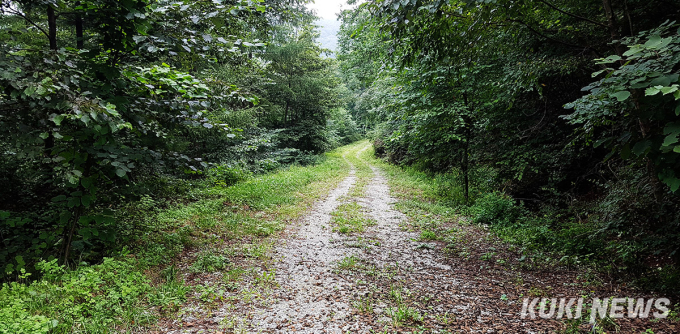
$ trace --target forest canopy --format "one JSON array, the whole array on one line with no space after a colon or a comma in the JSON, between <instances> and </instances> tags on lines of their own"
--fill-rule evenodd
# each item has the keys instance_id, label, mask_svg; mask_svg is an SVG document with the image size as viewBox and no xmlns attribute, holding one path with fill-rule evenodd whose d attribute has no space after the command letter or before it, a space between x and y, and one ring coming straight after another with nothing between
<instances>
[{"instance_id":1,"label":"forest canopy","mask_svg":"<svg viewBox=\"0 0 680 334\"><path fill-rule=\"evenodd\" d=\"M317 154L359 138L353 123L344 108L345 90L335 74L338 66L316 42L315 18L302 1L269 0L219 1L157 1L137 0L115 1L5 1L0 2L0 183L4 184L0 196L0 272L7 276L41 259L58 258L66 264L74 257L96 260L133 231L122 222L126 204L146 197L171 199L205 177L226 186L255 173L263 173L286 165L314 163Z\"/></svg>"}]
</instances>

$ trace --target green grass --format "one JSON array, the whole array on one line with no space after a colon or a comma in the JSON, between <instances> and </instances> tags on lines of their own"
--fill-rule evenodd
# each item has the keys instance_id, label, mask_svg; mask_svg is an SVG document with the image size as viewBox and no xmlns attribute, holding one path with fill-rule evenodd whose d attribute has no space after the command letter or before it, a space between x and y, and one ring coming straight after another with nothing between
<instances>
[{"instance_id":1,"label":"green grass","mask_svg":"<svg viewBox=\"0 0 680 334\"><path fill-rule=\"evenodd\" d=\"M135 265L133 258L128 257L119 260L108 258L101 264L92 266L83 266L74 270L69 270L53 262L41 262L39 266L44 276L39 280L31 282L15 282L3 285L0 291L0 333L70 333L74 332L105 333L131 331L152 323L155 319L154 314L147 311L150 306L167 306L174 301L181 300L182 291L167 291L172 288L153 288L150 280Z\"/></svg>"},{"instance_id":2,"label":"green grass","mask_svg":"<svg viewBox=\"0 0 680 334\"><path fill-rule=\"evenodd\" d=\"M364 140L359 142L347 151L346 158L355 168L356 182L345 197L348 198L360 198L365 196L365 191L366 187L374 176L374 174L368 162L372 160L373 149L368 141Z\"/></svg>"},{"instance_id":3,"label":"green grass","mask_svg":"<svg viewBox=\"0 0 680 334\"><path fill-rule=\"evenodd\" d=\"M359 258L354 255L352 255L344 258L338 262L337 267L338 269L343 270L348 270L356 268L359 262Z\"/></svg>"},{"instance_id":4,"label":"green grass","mask_svg":"<svg viewBox=\"0 0 680 334\"><path fill-rule=\"evenodd\" d=\"M353 201L339 205L335 211L331 213L332 217L331 222L334 226L333 231L345 234L360 233L365 231L366 227L375 225L377 223L373 219L366 217L361 206L356 201Z\"/></svg>"},{"instance_id":5,"label":"green grass","mask_svg":"<svg viewBox=\"0 0 680 334\"><path fill-rule=\"evenodd\" d=\"M220 186L198 187L190 192L187 198L173 201L180 204L163 211L155 209L155 205L142 201L129 207L131 214L120 215L121 219L117 224L128 227L129 234L125 236L120 249L102 263L94 265L83 264L71 269L59 266L54 262L42 263L38 269L44 276L32 281L28 274L21 275L16 282L0 286L0 333L103 333L136 332L153 326L160 317L172 317L188 299L197 298L197 302L216 303L224 291L237 290L243 276L250 275L261 286L270 286L275 283L275 272L270 270L248 270L234 265L230 257L239 257L256 264L267 264L274 239L286 225L303 215L315 201L321 198L348 175L349 169L343 154L354 153L366 143L357 143L327 153L318 165L305 167L293 166L278 172L250 178L229 187ZM175 263L184 262L189 272L198 273L222 272L222 279L215 285L188 285L179 278L181 273ZM187 250L195 255L178 257Z\"/></svg>"}]
</instances>

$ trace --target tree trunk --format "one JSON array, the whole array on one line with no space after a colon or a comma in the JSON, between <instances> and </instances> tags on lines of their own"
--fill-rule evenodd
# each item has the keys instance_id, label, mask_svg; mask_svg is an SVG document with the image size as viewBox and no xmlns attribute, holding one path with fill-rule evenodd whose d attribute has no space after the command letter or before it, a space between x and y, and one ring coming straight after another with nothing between
<instances>
[{"instance_id":1,"label":"tree trunk","mask_svg":"<svg viewBox=\"0 0 680 334\"><path fill-rule=\"evenodd\" d=\"M289 103L290 102L286 101L286 105L283 120L283 126L285 127L287 124L288 115L289 111Z\"/></svg>"},{"instance_id":2,"label":"tree trunk","mask_svg":"<svg viewBox=\"0 0 680 334\"><path fill-rule=\"evenodd\" d=\"M463 179L464 187L464 196L466 204L469 204L469 156L468 158L469 152L469 139L470 138L466 138L463 161L463 173L464 181ZM467 137L467 133L466 132L466 137Z\"/></svg>"},{"instance_id":3,"label":"tree trunk","mask_svg":"<svg viewBox=\"0 0 680 334\"><path fill-rule=\"evenodd\" d=\"M463 162L462 164L463 166L462 171L463 169L464 196L466 204L469 204L469 149L471 137L470 124L470 119L468 115L463 116L464 123L465 141L464 150ZM465 106L468 107L468 98L467 94L463 94Z\"/></svg>"},{"instance_id":4,"label":"tree trunk","mask_svg":"<svg viewBox=\"0 0 680 334\"><path fill-rule=\"evenodd\" d=\"M54 9L52 5L48 5L47 9L48 25L48 37L51 50L57 50L56 25L56 15ZM52 133L52 131L48 131L48 138L45 139L44 146L44 153L46 157L51 157L51 152L54 147L55 143L55 139Z\"/></svg>"},{"instance_id":5,"label":"tree trunk","mask_svg":"<svg viewBox=\"0 0 680 334\"><path fill-rule=\"evenodd\" d=\"M83 34L83 22L81 14L78 12L76 12L75 21L76 33L76 37L77 49L83 49L84 45ZM76 7L80 6L80 2L76 2Z\"/></svg>"},{"instance_id":6,"label":"tree trunk","mask_svg":"<svg viewBox=\"0 0 680 334\"><path fill-rule=\"evenodd\" d=\"M628 36L634 36L635 33L632 20L628 6L628 0L624 0L624 7L625 15L628 21L629 27L628 26L629 32Z\"/></svg>"},{"instance_id":7,"label":"tree trunk","mask_svg":"<svg viewBox=\"0 0 680 334\"><path fill-rule=\"evenodd\" d=\"M47 9L48 23L48 35L50 47L51 50L57 50L57 37L56 16L55 11L52 5L48 5Z\"/></svg>"},{"instance_id":8,"label":"tree trunk","mask_svg":"<svg viewBox=\"0 0 680 334\"><path fill-rule=\"evenodd\" d=\"M607 25L609 29L612 40L619 40L620 36L616 16L613 10L611 0L602 0L604 10L606 15L607 21ZM616 52L619 56L623 56L623 50L621 47L620 43L615 43L614 46Z\"/></svg>"},{"instance_id":9,"label":"tree trunk","mask_svg":"<svg viewBox=\"0 0 680 334\"><path fill-rule=\"evenodd\" d=\"M82 209L79 205L74 211L71 223L68 227L64 232L65 243L64 248L64 254L63 265L68 266L68 262L70 255L71 248L73 236L76 228L79 222L82 213Z\"/></svg>"}]
</instances>

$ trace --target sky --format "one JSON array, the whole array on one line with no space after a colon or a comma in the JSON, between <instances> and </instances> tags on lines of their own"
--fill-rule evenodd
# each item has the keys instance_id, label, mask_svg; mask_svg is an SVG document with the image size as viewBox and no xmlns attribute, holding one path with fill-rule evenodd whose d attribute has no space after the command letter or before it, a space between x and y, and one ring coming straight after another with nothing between
<instances>
[{"instance_id":1,"label":"sky","mask_svg":"<svg viewBox=\"0 0 680 334\"><path fill-rule=\"evenodd\" d=\"M307 5L308 8L315 10L320 19L320 20L315 23L320 26L320 36L319 41L324 48L336 51L337 43L337 35L340 24L337 20L337 14L340 12L341 8L349 8L349 5L346 4L346 0L315 0L315 2Z\"/></svg>"},{"instance_id":2,"label":"sky","mask_svg":"<svg viewBox=\"0 0 680 334\"><path fill-rule=\"evenodd\" d=\"M308 8L316 10L318 16L324 19L330 20L331 19L336 19L336 14L340 12L341 6L346 8L350 7L346 4L346 0L315 0L316 3L308 4Z\"/></svg>"}]
</instances>

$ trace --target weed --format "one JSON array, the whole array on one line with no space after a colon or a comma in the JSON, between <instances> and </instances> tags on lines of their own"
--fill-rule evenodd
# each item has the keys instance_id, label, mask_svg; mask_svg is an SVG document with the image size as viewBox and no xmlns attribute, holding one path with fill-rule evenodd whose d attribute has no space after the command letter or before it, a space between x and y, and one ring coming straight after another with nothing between
<instances>
[{"instance_id":1,"label":"weed","mask_svg":"<svg viewBox=\"0 0 680 334\"><path fill-rule=\"evenodd\" d=\"M404 301L401 288L393 286L392 286L389 294L390 298L398 304L400 304Z\"/></svg>"},{"instance_id":2,"label":"weed","mask_svg":"<svg viewBox=\"0 0 680 334\"><path fill-rule=\"evenodd\" d=\"M194 262L190 267L190 271L195 273L202 272L212 272L224 270L226 268L231 264L227 258L221 255L217 255L209 251L204 251L199 254Z\"/></svg>"},{"instance_id":3,"label":"weed","mask_svg":"<svg viewBox=\"0 0 680 334\"><path fill-rule=\"evenodd\" d=\"M254 281L255 279L256 284L267 286L275 286L277 285L276 278L276 271L277 270L273 269L269 271L262 271L254 276Z\"/></svg>"},{"instance_id":4,"label":"weed","mask_svg":"<svg viewBox=\"0 0 680 334\"><path fill-rule=\"evenodd\" d=\"M363 232L367 226L371 226L376 224L375 220L368 218L364 215L362 207L355 201L350 202L339 205L337 209L331 214L333 216L331 222L336 226L332 231L346 234Z\"/></svg>"},{"instance_id":5,"label":"weed","mask_svg":"<svg viewBox=\"0 0 680 334\"><path fill-rule=\"evenodd\" d=\"M435 249L435 246L434 246L430 244L425 243L421 243L421 244L417 246L417 249L426 249L430 250Z\"/></svg>"},{"instance_id":6,"label":"weed","mask_svg":"<svg viewBox=\"0 0 680 334\"><path fill-rule=\"evenodd\" d=\"M244 255L246 256L263 260L269 259L269 255L273 245L271 242L263 242L259 243L253 244L248 247L244 248L243 251Z\"/></svg>"},{"instance_id":7,"label":"weed","mask_svg":"<svg viewBox=\"0 0 680 334\"><path fill-rule=\"evenodd\" d=\"M485 261L490 261L496 254L496 252L488 252L484 254L480 257L480 260Z\"/></svg>"},{"instance_id":8,"label":"weed","mask_svg":"<svg viewBox=\"0 0 680 334\"><path fill-rule=\"evenodd\" d=\"M524 279L519 275L513 279L513 284L517 285L518 286L522 286L524 283Z\"/></svg>"},{"instance_id":9,"label":"weed","mask_svg":"<svg viewBox=\"0 0 680 334\"><path fill-rule=\"evenodd\" d=\"M421 232L420 239L423 240L438 240L440 239L438 235L434 232L429 230L425 230Z\"/></svg>"},{"instance_id":10,"label":"weed","mask_svg":"<svg viewBox=\"0 0 680 334\"><path fill-rule=\"evenodd\" d=\"M396 326L399 326L407 322L422 322L424 317L414 308L401 305L396 306L398 307L390 308L386 309L386 314L389 315Z\"/></svg>"},{"instance_id":11,"label":"weed","mask_svg":"<svg viewBox=\"0 0 680 334\"><path fill-rule=\"evenodd\" d=\"M360 311L360 312L369 314L373 313L373 311L372 300L370 296L363 296L365 297L361 297L357 300L353 301L353 306Z\"/></svg>"},{"instance_id":12,"label":"weed","mask_svg":"<svg viewBox=\"0 0 680 334\"><path fill-rule=\"evenodd\" d=\"M136 270L130 258L121 259L105 258L102 264L91 266L82 266L74 270L68 271L62 266L56 265L56 260L49 262L42 262L39 266L44 273L47 279L36 281L30 284L17 283L3 284L0 288L0 321L0 332L17 333L64 333L76 330L87 332L109 332L112 325L124 330L131 329L133 321L137 325L149 324L154 321L152 313L143 311L149 304L163 306L173 302L173 298L155 298L161 291L154 291L150 284L150 280ZM21 279L26 279L29 275L24 270ZM172 292L176 296L183 293Z\"/></svg>"},{"instance_id":13,"label":"weed","mask_svg":"<svg viewBox=\"0 0 680 334\"><path fill-rule=\"evenodd\" d=\"M197 285L197 291L199 294L199 299L205 303L209 305L214 305L219 302L224 300L225 291L224 290L214 286L209 286Z\"/></svg>"},{"instance_id":14,"label":"weed","mask_svg":"<svg viewBox=\"0 0 680 334\"><path fill-rule=\"evenodd\" d=\"M581 331L579 327L581 324L581 319L566 319L564 320L563 321L566 327L560 332L563 334L577 334L581 333Z\"/></svg>"},{"instance_id":15,"label":"weed","mask_svg":"<svg viewBox=\"0 0 680 334\"><path fill-rule=\"evenodd\" d=\"M549 292L552 288L549 286L548 286L544 289L537 287L531 287L528 292L528 295L535 297L542 297L548 296L548 290Z\"/></svg>"},{"instance_id":16,"label":"weed","mask_svg":"<svg viewBox=\"0 0 680 334\"><path fill-rule=\"evenodd\" d=\"M456 318L454 314L450 314L449 312L444 313L446 314L441 315L439 314L435 315L435 318L437 322L443 325L447 325L454 322Z\"/></svg>"},{"instance_id":17,"label":"weed","mask_svg":"<svg viewBox=\"0 0 680 334\"><path fill-rule=\"evenodd\" d=\"M352 269L356 267L359 260L359 258L354 255L353 255L346 257L339 261L337 267L338 269L343 270L347 270Z\"/></svg>"}]
</instances>

